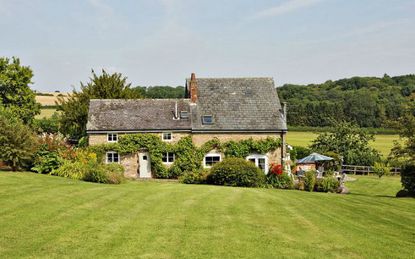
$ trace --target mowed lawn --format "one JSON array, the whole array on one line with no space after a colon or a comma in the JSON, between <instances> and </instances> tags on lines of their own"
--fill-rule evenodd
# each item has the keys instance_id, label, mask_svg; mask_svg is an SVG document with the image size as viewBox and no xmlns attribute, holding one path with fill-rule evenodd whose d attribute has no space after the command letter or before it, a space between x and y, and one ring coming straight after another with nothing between
<instances>
[{"instance_id":1,"label":"mowed lawn","mask_svg":"<svg viewBox=\"0 0 415 259\"><path fill-rule=\"evenodd\" d=\"M108 185L89 183L57 177L27 173L0 172L0 258L27 257L42 257L93 258L97 257L174 258L273 258L277 257L330 258L415 258L415 199L409 198L398 199L393 197L400 188L399 177L388 177L380 180L374 177L359 177L357 181L348 184L352 194L345 195L264 189L237 188L201 185L185 185L172 182L132 181L119 185Z\"/></svg>"},{"instance_id":2,"label":"mowed lawn","mask_svg":"<svg viewBox=\"0 0 415 259\"><path fill-rule=\"evenodd\" d=\"M375 141L370 143L372 147L378 150L384 157L388 156L395 140L399 141L399 135L386 135L376 134L375 137ZM318 133L310 132L306 132L288 131L287 136L287 143L293 146L302 146L306 147L311 144L311 143L318 135Z\"/></svg>"}]
</instances>

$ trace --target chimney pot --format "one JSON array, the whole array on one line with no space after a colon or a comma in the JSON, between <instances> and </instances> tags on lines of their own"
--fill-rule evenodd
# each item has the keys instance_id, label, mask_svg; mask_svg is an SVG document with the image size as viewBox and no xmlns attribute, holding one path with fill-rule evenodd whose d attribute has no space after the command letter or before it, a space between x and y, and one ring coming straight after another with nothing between
<instances>
[{"instance_id":1,"label":"chimney pot","mask_svg":"<svg viewBox=\"0 0 415 259\"><path fill-rule=\"evenodd\" d=\"M192 103L196 103L198 98L197 93L197 83L195 73L193 73L191 74L190 87L190 93L191 101Z\"/></svg>"}]
</instances>

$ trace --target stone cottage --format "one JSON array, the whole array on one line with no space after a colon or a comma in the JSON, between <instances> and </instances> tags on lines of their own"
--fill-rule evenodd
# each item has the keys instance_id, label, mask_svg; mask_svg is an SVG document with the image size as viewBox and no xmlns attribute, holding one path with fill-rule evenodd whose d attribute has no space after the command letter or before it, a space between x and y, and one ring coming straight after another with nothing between
<instances>
[{"instance_id":1,"label":"stone cottage","mask_svg":"<svg viewBox=\"0 0 415 259\"><path fill-rule=\"evenodd\" d=\"M237 141L250 138L257 140L269 137L281 138L283 145L277 150L264 154L250 154L246 159L253 162L267 174L270 163L282 164L285 157L285 137L287 130L285 105L281 105L272 78L196 78L193 73L190 79L186 80L184 99L142 99L132 100L114 99L90 100L87 129L90 145L117 142L120 134L143 133L149 133L158 134L163 141L176 142L184 136L191 136L194 144L199 147L210 139L217 138L222 142L233 140ZM150 157L148 151L143 150L133 154L121 157L117 152L106 152L106 163L116 162L122 164L126 170L126 176L133 177L148 178L152 177ZM208 168L223 159L222 153L212 150L204 156L203 166ZM175 154L165 153L162 158L167 167L174 162Z\"/></svg>"}]
</instances>

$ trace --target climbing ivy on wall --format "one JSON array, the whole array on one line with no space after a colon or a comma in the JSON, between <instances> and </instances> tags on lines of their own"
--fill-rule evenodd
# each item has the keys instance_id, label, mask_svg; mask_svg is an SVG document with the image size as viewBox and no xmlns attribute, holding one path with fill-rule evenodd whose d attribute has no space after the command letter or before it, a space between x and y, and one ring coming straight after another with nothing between
<instances>
[{"instance_id":1,"label":"climbing ivy on wall","mask_svg":"<svg viewBox=\"0 0 415 259\"><path fill-rule=\"evenodd\" d=\"M122 155L132 154L144 149L149 151L153 175L157 178L177 178L185 172L189 172L196 171L201 169L204 156L210 151L215 149L219 152L223 152L228 157L237 157L244 158L250 154L255 153L263 154L275 150L281 146L281 139L268 137L267 139L257 140L250 139L239 141L231 141L222 143L216 138L208 141L198 148L193 144L191 136L183 137L176 143L163 142L159 136L155 134L130 134L120 136L118 143L111 143L92 146L88 148L102 159L106 151L115 151ZM162 157L164 152L170 152L175 153L175 161L169 168L164 165L162 161Z\"/></svg>"}]
</instances>

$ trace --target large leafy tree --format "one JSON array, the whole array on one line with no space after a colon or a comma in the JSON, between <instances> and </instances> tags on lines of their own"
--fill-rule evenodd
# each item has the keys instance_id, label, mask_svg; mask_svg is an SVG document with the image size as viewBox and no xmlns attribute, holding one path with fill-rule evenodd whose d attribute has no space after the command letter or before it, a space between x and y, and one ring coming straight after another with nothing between
<instances>
[{"instance_id":1,"label":"large leafy tree","mask_svg":"<svg viewBox=\"0 0 415 259\"><path fill-rule=\"evenodd\" d=\"M22 120L16 117L10 110L0 106L0 161L4 162L11 167L13 171L17 170L30 160L36 149L37 142L35 135L31 130L29 126L25 125Z\"/></svg>"},{"instance_id":2,"label":"large leafy tree","mask_svg":"<svg viewBox=\"0 0 415 259\"><path fill-rule=\"evenodd\" d=\"M71 138L78 139L86 135L86 128L89 103L90 99L130 99L141 98L140 94L136 91L132 91L130 83L127 83L127 78L122 76L122 74L118 73L109 74L106 71L102 70L102 74L98 75L92 70L92 76L87 84L81 83L80 91L74 90L68 99L60 98L58 100L58 110L61 111L60 122L61 132Z\"/></svg>"},{"instance_id":3,"label":"large leafy tree","mask_svg":"<svg viewBox=\"0 0 415 259\"><path fill-rule=\"evenodd\" d=\"M30 89L29 84L31 84L33 73L30 67L22 66L19 59L14 57L11 59L3 57L0 57L0 104L10 110L17 116L22 119L24 123L31 123L35 115L40 113L40 104L36 103L35 97L35 93Z\"/></svg>"},{"instance_id":4,"label":"large leafy tree","mask_svg":"<svg viewBox=\"0 0 415 259\"><path fill-rule=\"evenodd\" d=\"M380 160L380 155L376 150L369 146L369 141L374 141L374 135L369 133L365 130L351 123L344 122L333 128L332 132L322 133L315 139L310 147L313 150L323 153L333 152L343 157L345 164L358 165L373 165L375 162Z\"/></svg>"},{"instance_id":5,"label":"large leafy tree","mask_svg":"<svg viewBox=\"0 0 415 259\"><path fill-rule=\"evenodd\" d=\"M406 163L415 163L415 92L412 96L412 103L406 107L406 111L404 115L400 118L398 122L400 126L400 136L403 141L403 144L399 143L400 142L395 142L391 152L389 158L392 162L398 166L400 166Z\"/></svg>"}]
</instances>

